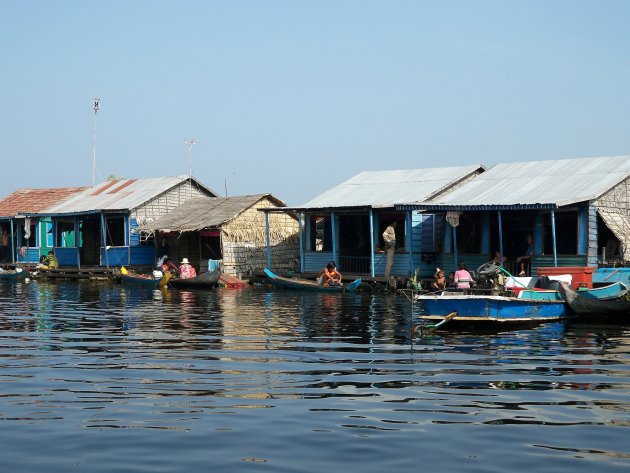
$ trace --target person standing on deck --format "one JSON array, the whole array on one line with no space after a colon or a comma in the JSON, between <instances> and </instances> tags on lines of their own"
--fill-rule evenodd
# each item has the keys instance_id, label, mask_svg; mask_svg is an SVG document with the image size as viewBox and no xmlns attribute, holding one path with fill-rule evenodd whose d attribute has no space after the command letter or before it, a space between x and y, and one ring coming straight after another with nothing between
<instances>
[{"instance_id":1,"label":"person standing on deck","mask_svg":"<svg viewBox=\"0 0 630 473\"><path fill-rule=\"evenodd\" d=\"M391 270L394 260L395 251L396 245L396 235L395 231L397 224L396 220L386 228L382 235L385 244L385 248L387 253L387 259L384 276L387 278L391 275Z\"/></svg>"}]
</instances>

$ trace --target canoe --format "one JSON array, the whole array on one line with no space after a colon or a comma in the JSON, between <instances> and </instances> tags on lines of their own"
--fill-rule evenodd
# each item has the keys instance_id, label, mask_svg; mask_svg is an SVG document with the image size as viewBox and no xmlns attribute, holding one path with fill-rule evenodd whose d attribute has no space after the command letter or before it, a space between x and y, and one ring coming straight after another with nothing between
<instances>
[{"instance_id":1,"label":"canoe","mask_svg":"<svg viewBox=\"0 0 630 473\"><path fill-rule=\"evenodd\" d=\"M264 271L268 277L271 284L277 287L288 289L317 291L326 292L348 292L355 291L357 287L359 287L362 282L360 278L357 279L348 284L341 286L320 286L317 282L305 279L297 278L288 278L279 276L265 267Z\"/></svg>"},{"instance_id":2,"label":"canoe","mask_svg":"<svg viewBox=\"0 0 630 473\"><path fill-rule=\"evenodd\" d=\"M221 270L215 270L215 271L203 273L194 278L182 279L176 277L170 278L169 285L176 288L188 288L195 289L193 288L205 289L214 287L217 283L221 275Z\"/></svg>"},{"instance_id":3,"label":"canoe","mask_svg":"<svg viewBox=\"0 0 630 473\"><path fill-rule=\"evenodd\" d=\"M122 266L120 277L122 282L127 284L140 285L151 287L166 287L166 286L173 275L169 272L165 272L161 277L156 277L151 274L140 274L130 271L123 267Z\"/></svg>"},{"instance_id":4,"label":"canoe","mask_svg":"<svg viewBox=\"0 0 630 473\"><path fill-rule=\"evenodd\" d=\"M12 281L24 278L28 273L21 268L17 268L10 270L0 270L0 281Z\"/></svg>"},{"instance_id":5,"label":"canoe","mask_svg":"<svg viewBox=\"0 0 630 473\"><path fill-rule=\"evenodd\" d=\"M452 320L458 322L491 323L537 323L561 319L571 315L564 300L546 299L534 299L487 295L450 294L439 295L417 295L416 300L421 301L424 314L420 315L420 319L431 320L442 320L449 314L454 312L458 313Z\"/></svg>"},{"instance_id":6,"label":"canoe","mask_svg":"<svg viewBox=\"0 0 630 473\"><path fill-rule=\"evenodd\" d=\"M618 319L625 322L630 321L630 301L625 293L621 296L613 299L597 299L587 296L588 291L576 291L565 284L561 284L560 291L572 311L579 316L583 317L594 316L603 319Z\"/></svg>"}]
</instances>

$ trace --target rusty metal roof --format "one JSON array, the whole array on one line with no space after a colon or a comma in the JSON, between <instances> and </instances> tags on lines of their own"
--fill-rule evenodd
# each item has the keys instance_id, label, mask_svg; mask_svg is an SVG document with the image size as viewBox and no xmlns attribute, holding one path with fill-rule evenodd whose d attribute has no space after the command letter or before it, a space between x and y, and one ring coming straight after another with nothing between
<instances>
[{"instance_id":1,"label":"rusty metal roof","mask_svg":"<svg viewBox=\"0 0 630 473\"><path fill-rule=\"evenodd\" d=\"M156 221L146 223L140 226L140 230L147 231L175 231L180 232L201 230L207 228L216 228L233 219L241 213L253 206L262 199L266 197L279 207L284 207L285 203L270 194L255 194L257 195L237 196L224 198L214 197L216 198L205 197L197 198L187 201Z\"/></svg>"},{"instance_id":2,"label":"rusty metal roof","mask_svg":"<svg viewBox=\"0 0 630 473\"><path fill-rule=\"evenodd\" d=\"M122 211L134 209L188 180L189 176L176 176L172 177L134 179L122 179L106 182L90 188L56 205L46 209L46 214L76 214L103 211ZM218 195L193 177L192 182L209 195L213 196Z\"/></svg>"},{"instance_id":3,"label":"rusty metal roof","mask_svg":"<svg viewBox=\"0 0 630 473\"><path fill-rule=\"evenodd\" d=\"M342 183L328 190L302 205L294 208L306 210L312 209L362 207L385 208L400 203L423 201L434 195L438 194L485 169L481 164L464 166L402 170L368 171L362 172Z\"/></svg>"},{"instance_id":4,"label":"rusty metal roof","mask_svg":"<svg viewBox=\"0 0 630 473\"><path fill-rule=\"evenodd\" d=\"M466 209L559 207L596 199L630 176L630 156L618 156L614 157L603 157L521 162L498 164L453 191L423 202L409 202L405 208L432 209L442 208L449 210Z\"/></svg>"},{"instance_id":5,"label":"rusty metal roof","mask_svg":"<svg viewBox=\"0 0 630 473\"><path fill-rule=\"evenodd\" d=\"M13 217L21 213L37 213L42 212L51 207L64 201L74 195L89 188L87 187L68 187L64 188L23 189L17 190L0 200L0 217Z\"/></svg>"}]
</instances>

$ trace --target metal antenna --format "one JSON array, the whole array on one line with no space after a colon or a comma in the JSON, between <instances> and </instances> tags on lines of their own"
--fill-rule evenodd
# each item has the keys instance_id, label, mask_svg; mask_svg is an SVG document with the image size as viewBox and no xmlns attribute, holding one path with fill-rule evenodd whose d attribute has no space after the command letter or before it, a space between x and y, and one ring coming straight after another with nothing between
<instances>
[{"instance_id":1,"label":"metal antenna","mask_svg":"<svg viewBox=\"0 0 630 473\"><path fill-rule=\"evenodd\" d=\"M196 143L193 137L189 139L185 140L184 143L188 148L189 170L189 183L191 195L192 198L192 148L195 143Z\"/></svg>"},{"instance_id":2,"label":"metal antenna","mask_svg":"<svg viewBox=\"0 0 630 473\"><path fill-rule=\"evenodd\" d=\"M96 121L97 113L100 108L100 98L94 98L93 101L94 116L93 135L93 161L92 184L94 187L95 183L96 158Z\"/></svg>"}]
</instances>

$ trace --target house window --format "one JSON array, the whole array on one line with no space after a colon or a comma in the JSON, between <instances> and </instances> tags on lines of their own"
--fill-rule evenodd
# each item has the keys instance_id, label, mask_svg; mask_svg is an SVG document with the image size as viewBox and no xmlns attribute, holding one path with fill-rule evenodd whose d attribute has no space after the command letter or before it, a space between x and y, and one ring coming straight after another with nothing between
<instances>
[{"instance_id":1,"label":"house window","mask_svg":"<svg viewBox=\"0 0 630 473\"><path fill-rule=\"evenodd\" d=\"M312 216L310 222L310 251L323 252L328 252L332 251L332 229L330 216Z\"/></svg>"},{"instance_id":2,"label":"house window","mask_svg":"<svg viewBox=\"0 0 630 473\"><path fill-rule=\"evenodd\" d=\"M385 249L385 243L382 235L388 226L394 222L397 222L395 227L396 241L396 248L401 249L405 249L405 236L406 238L405 223L406 219L405 214L379 214L378 227L378 234L379 248Z\"/></svg>"},{"instance_id":3,"label":"house window","mask_svg":"<svg viewBox=\"0 0 630 473\"><path fill-rule=\"evenodd\" d=\"M52 222L47 222L45 223L46 235L46 246L50 248L54 247L54 241L53 226Z\"/></svg>"},{"instance_id":4,"label":"house window","mask_svg":"<svg viewBox=\"0 0 630 473\"><path fill-rule=\"evenodd\" d=\"M482 217L480 213L463 212L459 217L459 225L456 232L457 236L457 244L458 252L464 254L479 254L481 250L483 224L482 223Z\"/></svg>"},{"instance_id":5,"label":"house window","mask_svg":"<svg viewBox=\"0 0 630 473\"><path fill-rule=\"evenodd\" d=\"M125 218L122 216L114 216L110 217L106 217L105 222L106 242L106 246L125 246Z\"/></svg>"},{"instance_id":6,"label":"house window","mask_svg":"<svg viewBox=\"0 0 630 473\"><path fill-rule=\"evenodd\" d=\"M559 212L555 214L556 250L557 254L562 255L577 255L578 229L578 211L572 211L570 212ZM550 215L544 217L543 230L544 239L543 242L543 250L544 254L553 254L554 249L552 221Z\"/></svg>"},{"instance_id":7,"label":"house window","mask_svg":"<svg viewBox=\"0 0 630 473\"><path fill-rule=\"evenodd\" d=\"M73 221L57 221L56 225L55 246L60 247L72 247L76 246L74 227L75 228Z\"/></svg>"}]
</instances>

